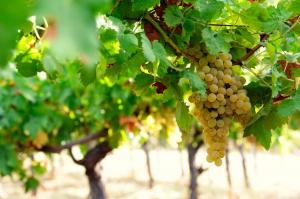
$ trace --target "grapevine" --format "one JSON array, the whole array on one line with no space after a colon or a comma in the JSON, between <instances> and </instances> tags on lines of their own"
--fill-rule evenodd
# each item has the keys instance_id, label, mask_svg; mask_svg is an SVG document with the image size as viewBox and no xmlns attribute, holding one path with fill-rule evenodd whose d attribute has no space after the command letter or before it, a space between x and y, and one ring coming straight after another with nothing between
<instances>
[{"instance_id":1,"label":"grapevine","mask_svg":"<svg viewBox=\"0 0 300 199\"><path fill-rule=\"evenodd\" d=\"M222 158L224 157L227 144L227 138L231 122L233 118L241 122L249 120L251 113L251 104L246 91L243 87L245 80L244 78L234 74L232 67L231 55L222 53L215 56L196 48L189 50L199 58L199 63L197 66L197 72L199 76L207 85L206 96L202 97L196 92L189 97L189 101L194 104L192 112L194 116L198 119L203 126L203 137L204 141L207 146L207 162L214 162L216 166L220 166L222 163Z\"/></svg>"}]
</instances>

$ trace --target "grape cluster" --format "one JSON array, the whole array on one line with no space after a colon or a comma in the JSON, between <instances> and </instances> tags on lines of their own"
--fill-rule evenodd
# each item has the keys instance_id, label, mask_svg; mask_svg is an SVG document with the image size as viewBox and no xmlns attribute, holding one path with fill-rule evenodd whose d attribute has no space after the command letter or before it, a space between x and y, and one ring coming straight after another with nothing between
<instances>
[{"instance_id":1,"label":"grape cluster","mask_svg":"<svg viewBox=\"0 0 300 199\"><path fill-rule=\"evenodd\" d=\"M207 148L207 162L214 162L216 166L220 166L222 163L222 158L224 157L227 144L227 137L233 116L238 121L244 121L250 118L250 112L251 106L246 90L241 87L245 84L245 80L243 77L235 75L232 69L232 58L230 54L221 53L215 56L199 50L197 56L199 60L199 64L197 66L197 72L201 79L206 82L207 88L205 97L202 97L196 92L189 97L189 101L194 104L194 108L192 110L193 115L200 121L203 127L203 138Z\"/></svg>"}]
</instances>

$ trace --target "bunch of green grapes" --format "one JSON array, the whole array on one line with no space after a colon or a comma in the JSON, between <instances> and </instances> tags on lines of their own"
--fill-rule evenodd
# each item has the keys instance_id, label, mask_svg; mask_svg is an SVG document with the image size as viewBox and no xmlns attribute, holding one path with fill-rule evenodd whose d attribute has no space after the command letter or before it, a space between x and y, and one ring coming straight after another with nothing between
<instances>
[{"instance_id":1,"label":"bunch of green grapes","mask_svg":"<svg viewBox=\"0 0 300 199\"><path fill-rule=\"evenodd\" d=\"M232 58L230 54L221 53L217 56L208 54L202 51L198 51L199 64L197 66L197 72L202 80L206 82L207 88L205 97L200 97L199 93L194 93L189 97L189 101L194 104L192 111L193 115L200 121L203 127L203 139L207 147L207 162L214 162L216 166L220 166L222 163L222 158L224 157L227 144L227 138L232 119L234 118L239 121L244 121L250 118L250 114L251 106L246 90L242 88L245 83L245 78L235 75L232 70Z\"/></svg>"}]
</instances>

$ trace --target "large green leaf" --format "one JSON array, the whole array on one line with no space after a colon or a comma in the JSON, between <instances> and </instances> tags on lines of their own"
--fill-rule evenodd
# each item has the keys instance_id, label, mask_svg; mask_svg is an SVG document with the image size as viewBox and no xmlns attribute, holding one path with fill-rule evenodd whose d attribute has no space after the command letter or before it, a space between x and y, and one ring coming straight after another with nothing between
<instances>
[{"instance_id":1,"label":"large green leaf","mask_svg":"<svg viewBox=\"0 0 300 199\"><path fill-rule=\"evenodd\" d=\"M222 9L224 8L224 4L222 1L214 0L197 0L195 3L196 10L197 8L199 12L199 19L204 21L208 22L214 19L222 13Z\"/></svg>"},{"instance_id":2,"label":"large green leaf","mask_svg":"<svg viewBox=\"0 0 300 199\"><path fill-rule=\"evenodd\" d=\"M228 53L231 47L230 42L232 39L229 35L223 32L216 32L208 28L204 28L202 32L202 36L205 43L210 54L217 54L221 52Z\"/></svg>"},{"instance_id":3,"label":"large green leaf","mask_svg":"<svg viewBox=\"0 0 300 199\"><path fill-rule=\"evenodd\" d=\"M80 2L72 0L54 0L50 1L42 0L38 2L37 8L37 12L40 17L44 16L48 17L49 22L51 31L54 33L49 40L51 41L50 48L56 58L60 60L77 59L83 59L85 63L90 64L96 64L99 58L97 34L95 17L94 17L92 12L86 4L81 4Z\"/></svg>"},{"instance_id":4,"label":"large green leaf","mask_svg":"<svg viewBox=\"0 0 300 199\"><path fill-rule=\"evenodd\" d=\"M203 96L204 96L206 92L206 86L204 81L195 73L189 70L187 70L183 72L183 77L187 78L189 81L193 91L201 93L199 94Z\"/></svg>"},{"instance_id":5,"label":"large green leaf","mask_svg":"<svg viewBox=\"0 0 300 199\"><path fill-rule=\"evenodd\" d=\"M16 169L17 165L17 157L16 153L13 148L12 146L0 144L0 176L5 175L7 175L11 174L14 169Z\"/></svg>"},{"instance_id":6,"label":"large green leaf","mask_svg":"<svg viewBox=\"0 0 300 199\"><path fill-rule=\"evenodd\" d=\"M144 54L145 57L148 61L153 62L156 60L156 57L152 48L151 42L149 40L146 36L143 36L142 39L142 46Z\"/></svg>"},{"instance_id":7,"label":"large green leaf","mask_svg":"<svg viewBox=\"0 0 300 199\"><path fill-rule=\"evenodd\" d=\"M291 115L295 113L295 112L300 110L300 88L298 88L294 94L290 99L285 100L278 105L278 110L279 114L286 117Z\"/></svg>"},{"instance_id":8,"label":"large green leaf","mask_svg":"<svg viewBox=\"0 0 300 199\"><path fill-rule=\"evenodd\" d=\"M166 23L169 27L174 27L182 23L183 23L184 19L183 13L182 12L179 8L178 6L168 6L165 11L164 16L163 16Z\"/></svg>"},{"instance_id":9,"label":"large green leaf","mask_svg":"<svg viewBox=\"0 0 300 199\"><path fill-rule=\"evenodd\" d=\"M181 130L185 132L189 132L192 124L193 122L193 118L189 113L188 107L182 102L178 102L176 110L176 120L178 125Z\"/></svg>"},{"instance_id":10,"label":"large green leaf","mask_svg":"<svg viewBox=\"0 0 300 199\"><path fill-rule=\"evenodd\" d=\"M10 1L5 1L1 2L0 9L0 47L1 45L0 52L0 67L2 67L6 65L8 60L12 54L13 50L14 46L15 47L18 34L18 29L20 29L23 24L26 23L26 20L29 14L29 7L26 2L25 0L12 0Z\"/></svg>"},{"instance_id":11,"label":"large green leaf","mask_svg":"<svg viewBox=\"0 0 300 199\"><path fill-rule=\"evenodd\" d=\"M155 5L159 4L160 1L158 0L132 0L133 5L132 6L133 11L136 11L143 10L143 11L155 6Z\"/></svg>"}]
</instances>

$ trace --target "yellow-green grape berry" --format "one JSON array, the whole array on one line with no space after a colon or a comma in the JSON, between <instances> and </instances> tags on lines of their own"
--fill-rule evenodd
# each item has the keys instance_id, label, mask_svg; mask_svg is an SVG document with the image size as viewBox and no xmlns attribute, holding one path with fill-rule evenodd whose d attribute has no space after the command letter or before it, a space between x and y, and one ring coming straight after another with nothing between
<instances>
[{"instance_id":1,"label":"yellow-green grape berry","mask_svg":"<svg viewBox=\"0 0 300 199\"><path fill-rule=\"evenodd\" d=\"M200 58L199 63L200 66L204 66L208 65L208 62L206 58L205 57L201 57L203 58Z\"/></svg>"},{"instance_id":2,"label":"yellow-green grape berry","mask_svg":"<svg viewBox=\"0 0 300 199\"><path fill-rule=\"evenodd\" d=\"M243 77L239 77L239 80L243 86L246 82L246 79Z\"/></svg>"},{"instance_id":3,"label":"yellow-green grape berry","mask_svg":"<svg viewBox=\"0 0 300 199\"><path fill-rule=\"evenodd\" d=\"M235 94L230 96L230 101L232 102L236 102L238 100L238 96Z\"/></svg>"},{"instance_id":4,"label":"yellow-green grape berry","mask_svg":"<svg viewBox=\"0 0 300 199\"><path fill-rule=\"evenodd\" d=\"M228 57L225 53L220 53L219 56L219 58L223 60L224 61L225 61L229 58Z\"/></svg>"},{"instance_id":5,"label":"yellow-green grape berry","mask_svg":"<svg viewBox=\"0 0 300 199\"><path fill-rule=\"evenodd\" d=\"M221 106L223 106L227 104L227 100L224 98L220 103Z\"/></svg>"},{"instance_id":6,"label":"yellow-green grape berry","mask_svg":"<svg viewBox=\"0 0 300 199\"><path fill-rule=\"evenodd\" d=\"M209 90L213 93L217 93L218 91L218 86L215 84L213 84L209 86Z\"/></svg>"},{"instance_id":7,"label":"yellow-green grape berry","mask_svg":"<svg viewBox=\"0 0 300 199\"><path fill-rule=\"evenodd\" d=\"M240 100L246 100L248 98L245 93L238 93L237 95Z\"/></svg>"},{"instance_id":8,"label":"yellow-green grape berry","mask_svg":"<svg viewBox=\"0 0 300 199\"><path fill-rule=\"evenodd\" d=\"M225 107L224 106L220 106L217 110L219 114L224 114L225 112Z\"/></svg>"},{"instance_id":9,"label":"yellow-green grape berry","mask_svg":"<svg viewBox=\"0 0 300 199\"><path fill-rule=\"evenodd\" d=\"M218 117L218 113L216 111L212 111L211 113L210 111L210 115L213 119L214 118Z\"/></svg>"},{"instance_id":10,"label":"yellow-green grape berry","mask_svg":"<svg viewBox=\"0 0 300 199\"><path fill-rule=\"evenodd\" d=\"M211 74L206 74L205 76L205 80L208 82L213 81L213 75Z\"/></svg>"},{"instance_id":11,"label":"yellow-green grape berry","mask_svg":"<svg viewBox=\"0 0 300 199\"><path fill-rule=\"evenodd\" d=\"M233 113L232 109L228 106L226 106L225 109L225 113L228 115L232 115Z\"/></svg>"},{"instance_id":12,"label":"yellow-green grape berry","mask_svg":"<svg viewBox=\"0 0 300 199\"><path fill-rule=\"evenodd\" d=\"M216 61L216 56L208 54L207 57L208 62L213 63Z\"/></svg>"},{"instance_id":13,"label":"yellow-green grape berry","mask_svg":"<svg viewBox=\"0 0 300 199\"><path fill-rule=\"evenodd\" d=\"M223 71L218 71L217 73L217 77L219 80L223 80L224 75Z\"/></svg>"},{"instance_id":14,"label":"yellow-green grape berry","mask_svg":"<svg viewBox=\"0 0 300 199\"><path fill-rule=\"evenodd\" d=\"M213 102L216 101L216 95L214 93L210 93L207 98L207 99L209 102Z\"/></svg>"},{"instance_id":15,"label":"yellow-green grape berry","mask_svg":"<svg viewBox=\"0 0 300 199\"><path fill-rule=\"evenodd\" d=\"M221 159L217 159L214 161L216 166L218 166L218 167L222 165L222 160Z\"/></svg>"},{"instance_id":16,"label":"yellow-green grape berry","mask_svg":"<svg viewBox=\"0 0 300 199\"><path fill-rule=\"evenodd\" d=\"M219 80L218 82L218 86L221 87L223 87L225 84L223 80Z\"/></svg>"},{"instance_id":17,"label":"yellow-green grape berry","mask_svg":"<svg viewBox=\"0 0 300 199\"><path fill-rule=\"evenodd\" d=\"M243 101L239 99L236 103L237 108L239 108L243 107L244 103Z\"/></svg>"},{"instance_id":18,"label":"yellow-green grape berry","mask_svg":"<svg viewBox=\"0 0 300 199\"><path fill-rule=\"evenodd\" d=\"M228 68L224 70L224 74L232 75L232 70Z\"/></svg>"},{"instance_id":19,"label":"yellow-green grape berry","mask_svg":"<svg viewBox=\"0 0 300 199\"><path fill-rule=\"evenodd\" d=\"M215 160L210 156L208 154L206 158L207 162L211 163Z\"/></svg>"},{"instance_id":20,"label":"yellow-green grape berry","mask_svg":"<svg viewBox=\"0 0 300 199\"><path fill-rule=\"evenodd\" d=\"M215 77L213 77L213 81L212 82L217 85L218 83L218 79Z\"/></svg>"},{"instance_id":21,"label":"yellow-green grape berry","mask_svg":"<svg viewBox=\"0 0 300 199\"><path fill-rule=\"evenodd\" d=\"M223 101L224 99L224 95L219 93L217 95L217 100L219 101Z\"/></svg>"},{"instance_id":22,"label":"yellow-green grape berry","mask_svg":"<svg viewBox=\"0 0 300 199\"><path fill-rule=\"evenodd\" d=\"M217 59L214 63L217 68L223 68L223 61L221 59Z\"/></svg>"},{"instance_id":23,"label":"yellow-green grape berry","mask_svg":"<svg viewBox=\"0 0 300 199\"><path fill-rule=\"evenodd\" d=\"M212 108L213 108L217 109L220 105L221 104L217 101L213 101L215 102L212 102Z\"/></svg>"},{"instance_id":24,"label":"yellow-green grape berry","mask_svg":"<svg viewBox=\"0 0 300 199\"><path fill-rule=\"evenodd\" d=\"M226 93L228 96L234 95L232 94L234 93L233 90L231 88L227 88Z\"/></svg>"},{"instance_id":25,"label":"yellow-green grape berry","mask_svg":"<svg viewBox=\"0 0 300 199\"><path fill-rule=\"evenodd\" d=\"M251 104L248 102L247 102L243 104L242 109L245 111L249 111L251 108Z\"/></svg>"},{"instance_id":26,"label":"yellow-green grape berry","mask_svg":"<svg viewBox=\"0 0 300 199\"><path fill-rule=\"evenodd\" d=\"M226 89L223 87L219 87L218 89L218 93L225 95L226 93Z\"/></svg>"},{"instance_id":27,"label":"yellow-green grape berry","mask_svg":"<svg viewBox=\"0 0 300 199\"><path fill-rule=\"evenodd\" d=\"M218 119L220 120L217 120L217 126L221 128L222 127L224 126L224 121L222 119Z\"/></svg>"},{"instance_id":28,"label":"yellow-green grape berry","mask_svg":"<svg viewBox=\"0 0 300 199\"><path fill-rule=\"evenodd\" d=\"M212 67L210 73L215 76L217 75L218 71L217 69L213 68Z\"/></svg>"},{"instance_id":29,"label":"yellow-green grape berry","mask_svg":"<svg viewBox=\"0 0 300 199\"><path fill-rule=\"evenodd\" d=\"M225 62L224 60L224 67L226 68L230 68L232 66L232 62L230 60L226 60Z\"/></svg>"},{"instance_id":30,"label":"yellow-green grape berry","mask_svg":"<svg viewBox=\"0 0 300 199\"><path fill-rule=\"evenodd\" d=\"M208 101L207 101L204 103L205 107L210 108L212 107L212 104Z\"/></svg>"},{"instance_id":31,"label":"yellow-green grape berry","mask_svg":"<svg viewBox=\"0 0 300 199\"><path fill-rule=\"evenodd\" d=\"M238 89L238 87L236 85L231 85L230 89L231 88L235 93Z\"/></svg>"},{"instance_id":32,"label":"yellow-green grape berry","mask_svg":"<svg viewBox=\"0 0 300 199\"><path fill-rule=\"evenodd\" d=\"M223 78L224 83L231 83L232 81L232 79L230 75L226 74L225 74Z\"/></svg>"},{"instance_id":33,"label":"yellow-green grape berry","mask_svg":"<svg viewBox=\"0 0 300 199\"><path fill-rule=\"evenodd\" d=\"M200 72L198 73L200 78L203 80L205 79L205 73L204 72Z\"/></svg>"},{"instance_id":34,"label":"yellow-green grape berry","mask_svg":"<svg viewBox=\"0 0 300 199\"><path fill-rule=\"evenodd\" d=\"M208 125L211 129L212 128L216 126L216 119L209 119L208 121Z\"/></svg>"},{"instance_id":35,"label":"yellow-green grape berry","mask_svg":"<svg viewBox=\"0 0 300 199\"><path fill-rule=\"evenodd\" d=\"M209 66L205 65L204 67L203 65L202 72L206 73L209 73L211 70Z\"/></svg>"}]
</instances>

